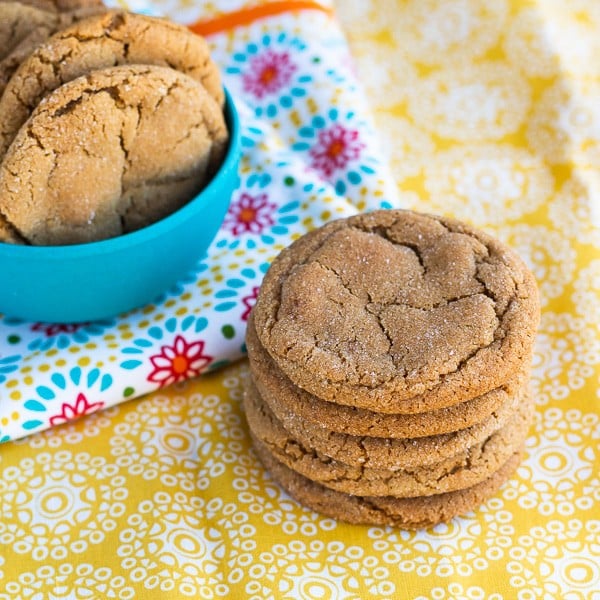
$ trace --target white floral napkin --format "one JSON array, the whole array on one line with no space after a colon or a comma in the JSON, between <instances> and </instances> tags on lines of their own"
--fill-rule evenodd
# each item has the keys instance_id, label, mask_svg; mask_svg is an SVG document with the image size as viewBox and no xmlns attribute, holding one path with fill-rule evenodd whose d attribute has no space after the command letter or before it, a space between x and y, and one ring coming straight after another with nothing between
<instances>
[{"instance_id":1,"label":"white floral napkin","mask_svg":"<svg viewBox=\"0 0 600 600\"><path fill-rule=\"evenodd\" d=\"M378 145L366 101L357 83L346 42L338 25L328 9L310 2L301 10L275 12L269 15L247 13L245 19L223 19L223 2L219 15L201 12L203 3L194 3L194 15L169 14L169 4L157 2L132 4L131 9L146 13L165 14L187 24L202 17L222 19L221 28L207 36L225 84L235 100L241 118L243 155L240 166L240 184L232 198L230 208L216 239L194 273L166 292L153 304L106 321L64 325L25 322L7 315L0 316L0 442L14 439L205 373L243 356L245 324L263 276L274 256L301 234L333 218L375 208L397 206L396 189Z\"/></svg>"}]
</instances>

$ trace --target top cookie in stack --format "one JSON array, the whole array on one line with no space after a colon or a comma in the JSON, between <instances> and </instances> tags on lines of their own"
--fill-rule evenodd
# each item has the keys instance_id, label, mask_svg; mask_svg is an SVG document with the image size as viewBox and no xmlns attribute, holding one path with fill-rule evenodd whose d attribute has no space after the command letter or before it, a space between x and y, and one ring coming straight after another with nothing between
<instances>
[{"instance_id":1,"label":"top cookie in stack","mask_svg":"<svg viewBox=\"0 0 600 600\"><path fill-rule=\"evenodd\" d=\"M198 193L219 168L227 146L228 133L223 110L224 93L218 68L211 59L208 43L185 27L163 19L115 10L107 10L92 0L66 0L58 0L54 11L13 3L0 3L0 14L13 15L12 27L0 32L6 39L7 56L3 59L5 84L0 96L0 242L56 245L88 242L117 236L146 226L174 212ZM31 11L39 17L34 28Z\"/></svg>"},{"instance_id":2,"label":"top cookie in stack","mask_svg":"<svg viewBox=\"0 0 600 600\"><path fill-rule=\"evenodd\" d=\"M245 395L246 413L257 451L276 479L302 502L333 517L355 522L421 527L434 524L476 507L499 487L515 468L531 417L532 403L526 388L539 312L537 289L532 274L512 251L492 237L454 220L390 209L332 222L302 237L275 260L265 278L249 324L247 341L252 374Z\"/></svg>"}]
</instances>

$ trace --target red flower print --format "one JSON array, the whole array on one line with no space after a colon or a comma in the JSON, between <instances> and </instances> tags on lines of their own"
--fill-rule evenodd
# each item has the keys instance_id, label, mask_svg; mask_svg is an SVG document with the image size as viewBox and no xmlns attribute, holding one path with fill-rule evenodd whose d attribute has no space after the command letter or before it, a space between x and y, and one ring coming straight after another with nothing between
<instances>
[{"instance_id":1,"label":"red flower print","mask_svg":"<svg viewBox=\"0 0 600 600\"><path fill-rule=\"evenodd\" d=\"M51 324L41 323L37 322L39 323L34 323L31 327L31 331L39 331L44 333L46 337L50 337L55 336L61 333L69 334L74 333L79 329L89 323L63 324Z\"/></svg>"},{"instance_id":2,"label":"red flower print","mask_svg":"<svg viewBox=\"0 0 600 600\"><path fill-rule=\"evenodd\" d=\"M262 54L253 58L250 62L250 71L244 75L242 79L244 90L254 95L256 98L261 99L266 95L275 93L288 84L293 74L297 69L296 65L291 62L288 52L281 52L277 53L272 50L267 50Z\"/></svg>"},{"instance_id":3,"label":"red flower print","mask_svg":"<svg viewBox=\"0 0 600 600\"><path fill-rule=\"evenodd\" d=\"M154 371L147 377L148 381L159 383L161 388L186 379L198 376L203 368L214 358L203 354L205 342L199 341L188 343L182 336L177 335L172 346L165 345L161 347L161 353L150 358Z\"/></svg>"},{"instance_id":4,"label":"red flower print","mask_svg":"<svg viewBox=\"0 0 600 600\"><path fill-rule=\"evenodd\" d=\"M48 420L51 426L62 424L87 414L94 412L104 406L104 402L98 402L90 403L83 393L79 393L74 406L63 402L61 413L53 416Z\"/></svg>"},{"instance_id":5,"label":"red flower print","mask_svg":"<svg viewBox=\"0 0 600 600\"><path fill-rule=\"evenodd\" d=\"M244 312L241 317L243 321L247 321L251 311L256 301L258 295L259 289L258 285L257 287L253 287L251 295L242 298L242 303L246 308Z\"/></svg>"},{"instance_id":6,"label":"red flower print","mask_svg":"<svg viewBox=\"0 0 600 600\"><path fill-rule=\"evenodd\" d=\"M269 202L266 194L261 194L254 196L246 193L242 193L239 199L231 205L223 224L228 229L236 236L246 233L252 233L257 234L261 233L264 229L273 225L274 221L271 215L277 208L276 204Z\"/></svg>"},{"instance_id":7,"label":"red flower print","mask_svg":"<svg viewBox=\"0 0 600 600\"><path fill-rule=\"evenodd\" d=\"M318 142L309 152L312 159L311 166L325 177L331 176L334 171L345 168L350 161L359 157L364 145L359 138L359 131L347 129L337 123L328 129L323 130L319 132Z\"/></svg>"}]
</instances>

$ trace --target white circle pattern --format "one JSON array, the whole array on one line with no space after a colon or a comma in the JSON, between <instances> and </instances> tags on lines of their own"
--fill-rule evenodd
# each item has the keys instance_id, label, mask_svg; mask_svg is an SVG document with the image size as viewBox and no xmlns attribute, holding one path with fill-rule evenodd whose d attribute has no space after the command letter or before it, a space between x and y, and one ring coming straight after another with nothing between
<instances>
[{"instance_id":1,"label":"white circle pattern","mask_svg":"<svg viewBox=\"0 0 600 600\"><path fill-rule=\"evenodd\" d=\"M419 81L410 92L408 104L408 110L415 123L441 137L467 142L498 140L517 131L522 124L530 105L531 96L529 83L518 71L500 62L487 62L479 64L466 63L462 68L451 73L444 70L435 72Z\"/></svg>"}]
</instances>

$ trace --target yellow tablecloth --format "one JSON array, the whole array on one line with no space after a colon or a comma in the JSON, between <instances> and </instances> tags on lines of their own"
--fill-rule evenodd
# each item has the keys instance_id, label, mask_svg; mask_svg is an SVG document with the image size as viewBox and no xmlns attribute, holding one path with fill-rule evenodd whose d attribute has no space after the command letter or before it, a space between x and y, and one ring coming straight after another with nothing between
<instances>
[{"instance_id":1,"label":"yellow tablecloth","mask_svg":"<svg viewBox=\"0 0 600 600\"><path fill-rule=\"evenodd\" d=\"M407 598L600 599L600 36L600 4L593 2L479 0L394 2L339 0L338 14L346 31L405 205L466 219L503 238L521 253L539 280L543 311L532 379L537 408L535 424L527 441L527 454L515 477L478 511L427 531L414 532L339 524L300 507L274 484L252 452L240 403L246 362L0 447L0 598ZM189 9L185 0L170 0L170 10Z\"/></svg>"}]
</instances>

